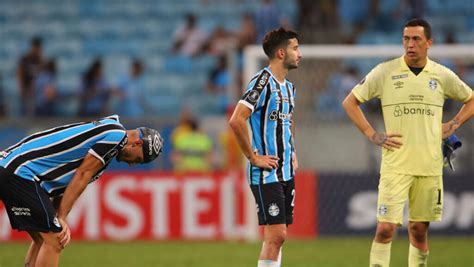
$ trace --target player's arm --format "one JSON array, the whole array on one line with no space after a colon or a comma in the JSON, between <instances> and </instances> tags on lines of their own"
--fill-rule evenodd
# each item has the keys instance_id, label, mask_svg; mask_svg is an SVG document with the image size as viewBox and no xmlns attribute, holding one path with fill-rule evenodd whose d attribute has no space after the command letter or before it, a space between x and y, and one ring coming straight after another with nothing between
<instances>
[{"instance_id":1,"label":"player's arm","mask_svg":"<svg viewBox=\"0 0 474 267\"><path fill-rule=\"evenodd\" d=\"M449 121L445 123L443 123L443 133L442 137L443 139L448 137L454 133L456 129L457 129L472 117L474 116L474 96L471 95L470 99L466 102L464 104L459 111L452 120Z\"/></svg>"},{"instance_id":2,"label":"player's arm","mask_svg":"<svg viewBox=\"0 0 474 267\"><path fill-rule=\"evenodd\" d=\"M85 157L83 161L76 171L71 181L68 185L64 193L59 206L58 214L58 218L64 230L60 233L59 237L61 245L66 246L70 239L70 232L65 220L75 202L82 193L88 184L91 178L103 167L103 163L98 159L91 154L89 152Z\"/></svg>"},{"instance_id":3,"label":"player's arm","mask_svg":"<svg viewBox=\"0 0 474 267\"><path fill-rule=\"evenodd\" d=\"M260 155L253 151L248 134L247 121L252 113L251 109L243 104L239 103L235 109L229 121L230 126L233 131L239 145L244 155L250 162L253 165L261 168L270 169L278 167L278 157L274 156Z\"/></svg>"},{"instance_id":4,"label":"player's arm","mask_svg":"<svg viewBox=\"0 0 474 267\"><path fill-rule=\"evenodd\" d=\"M292 145L294 151L292 160L293 162L293 167L295 171L297 170L299 165L298 166L298 161L296 152L295 139L295 122L296 121L292 120L291 129L292 137L290 141L291 141Z\"/></svg>"},{"instance_id":5,"label":"player's arm","mask_svg":"<svg viewBox=\"0 0 474 267\"><path fill-rule=\"evenodd\" d=\"M373 143L377 145L385 148L389 150L397 149L401 147L402 143L394 138L401 137L401 134L391 133L380 133L375 131L375 130L366 118L360 107L360 103L352 92L343 100L342 106L351 120L366 137Z\"/></svg>"},{"instance_id":6,"label":"player's arm","mask_svg":"<svg viewBox=\"0 0 474 267\"><path fill-rule=\"evenodd\" d=\"M58 218L65 219L71 210L74 203L84 190L88 184L91 178L103 167L103 163L98 159L92 155L93 154L88 153L81 164L77 169L73 177L67 187L63 195L60 205L58 213Z\"/></svg>"}]
</instances>

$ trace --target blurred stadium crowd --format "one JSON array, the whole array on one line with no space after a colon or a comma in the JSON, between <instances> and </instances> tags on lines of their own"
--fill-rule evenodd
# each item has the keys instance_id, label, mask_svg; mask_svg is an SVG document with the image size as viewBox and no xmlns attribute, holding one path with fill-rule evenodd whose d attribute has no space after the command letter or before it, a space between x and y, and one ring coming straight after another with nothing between
<instances>
[{"instance_id":1,"label":"blurred stadium crowd","mask_svg":"<svg viewBox=\"0 0 474 267\"><path fill-rule=\"evenodd\" d=\"M267 30L280 26L295 28L301 35L301 43L390 44L401 44L400 30L407 19L415 16L424 17L433 25L435 43L474 43L474 3L469 0L362 0L358 1L344 0L286 0L194 0L186 1L164 0L117 1L113 0L25 1L3 0L0 4L0 110L3 119L10 122L20 118L50 118L78 117L92 118L115 113L133 122L138 119L151 118L165 121L164 134L170 145L165 152L166 160L153 168L170 169L181 157L169 147L177 148L175 134L181 126L199 130L199 121L204 116L216 116L224 119L235 101L230 96L239 94L242 87L242 50L246 45L258 43ZM312 110L300 111L316 115L319 119L343 117L339 102L370 68L348 63L340 72L332 73L315 99L304 100L313 102ZM14 123L4 123L0 128L0 144L2 148L31 130ZM474 66L457 66L455 62L442 62L457 72L465 82L474 88ZM210 162L221 157L209 152L215 144L199 148ZM225 168L237 162L233 155L227 155L228 162L210 165ZM224 140L224 151L230 147L228 132L210 140Z\"/></svg>"}]
</instances>

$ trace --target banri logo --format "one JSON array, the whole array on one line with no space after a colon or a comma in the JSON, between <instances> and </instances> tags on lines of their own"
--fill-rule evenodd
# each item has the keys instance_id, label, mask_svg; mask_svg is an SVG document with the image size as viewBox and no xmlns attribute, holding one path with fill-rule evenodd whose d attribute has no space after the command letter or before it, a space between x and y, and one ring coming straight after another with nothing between
<instances>
[{"instance_id":1,"label":"banri logo","mask_svg":"<svg viewBox=\"0 0 474 267\"><path fill-rule=\"evenodd\" d=\"M394 116L396 117L400 117L403 115L418 115L435 116L435 111L426 106L422 108L420 107L409 107L397 105L394 110Z\"/></svg>"}]
</instances>

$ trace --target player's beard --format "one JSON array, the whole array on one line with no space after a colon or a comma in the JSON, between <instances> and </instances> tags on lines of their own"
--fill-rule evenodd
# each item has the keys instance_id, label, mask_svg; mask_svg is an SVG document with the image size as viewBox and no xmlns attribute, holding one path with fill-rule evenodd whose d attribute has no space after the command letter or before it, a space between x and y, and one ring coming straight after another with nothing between
<instances>
[{"instance_id":1,"label":"player's beard","mask_svg":"<svg viewBox=\"0 0 474 267\"><path fill-rule=\"evenodd\" d=\"M288 56L285 56L285 58L283 64L285 68L289 70L298 68L298 64L296 58L295 60L291 60Z\"/></svg>"}]
</instances>

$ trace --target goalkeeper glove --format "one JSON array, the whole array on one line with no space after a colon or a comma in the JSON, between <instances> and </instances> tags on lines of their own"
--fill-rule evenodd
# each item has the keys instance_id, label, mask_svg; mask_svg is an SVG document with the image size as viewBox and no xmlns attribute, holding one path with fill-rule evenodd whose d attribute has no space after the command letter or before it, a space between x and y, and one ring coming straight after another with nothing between
<instances>
[{"instance_id":1,"label":"goalkeeper glove","mask_svg":"<svg viewBox=\"0 0 474 267\"><path fill-rule=\"evenodd\" d=\"M455 157L455 150L461 147L462 143L458 137L454 134L452 134L452 135L445 139L443 139L442 147L443 153L444 163L444 167L448 167L449 166L452 171L456 170L454 168L453 161Z\"/></svg>"}]
</instances>

